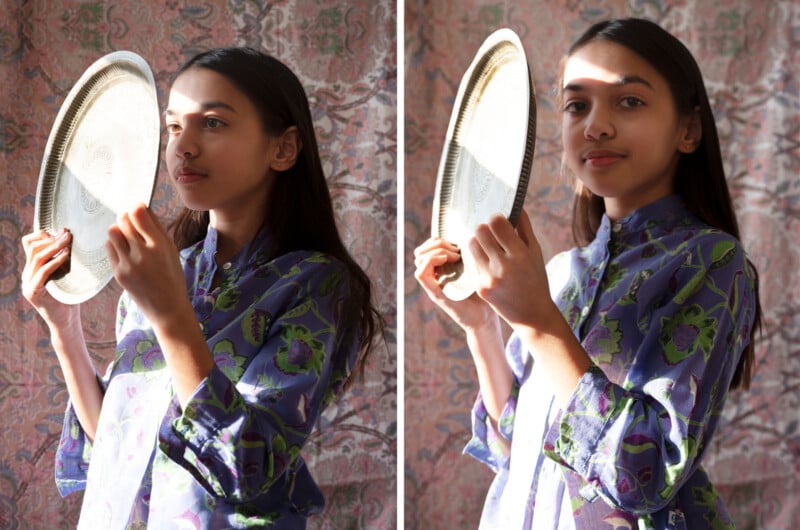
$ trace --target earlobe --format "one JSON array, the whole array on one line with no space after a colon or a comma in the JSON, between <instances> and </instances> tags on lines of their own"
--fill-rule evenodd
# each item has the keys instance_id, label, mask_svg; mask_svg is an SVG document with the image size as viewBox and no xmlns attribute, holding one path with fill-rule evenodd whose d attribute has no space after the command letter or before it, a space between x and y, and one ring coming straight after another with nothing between
<instances>
[{"instance_id":1,"label":"earlobe","mask_svg":"<svg viewBox=\"0 0 800 530\"><path fill-rule=\"evenodd\" d=\"M302 143L296 126L291 126L284 131L280 136L276 138L276 151L275 156L270 166L273 169L277 171L285 171L291 168L296 162L302 147Z\"/></svg>"},{"instance_id":2,"label":"earlobe","mask_svg":"<svg viewBox=\"0 0 800 530\"><path fill-rule=\"evenodd\" d=\"M701 142L703 134L699 108L695 108L693 113L687 118L687 121L683 136L679 141L678 150L682 153L688 154L694 152L699 146Z\"/></svg>"}]
</instances>

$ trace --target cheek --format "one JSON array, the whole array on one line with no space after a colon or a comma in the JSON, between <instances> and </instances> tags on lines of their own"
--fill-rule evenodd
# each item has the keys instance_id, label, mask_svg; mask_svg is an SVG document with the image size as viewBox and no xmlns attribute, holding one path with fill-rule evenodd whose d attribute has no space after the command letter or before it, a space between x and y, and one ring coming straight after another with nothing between
<instances>
[{"instance_id":1,"label":"cheek","mask_svg":"<svg viewBox=\"0 0 800 530\"><path fill-rule=\"evenodd\" d=\"M562 124L561 135L565 158L568 162L573 162L579 158L579 152L580 148L583 144L583 133L581 128L575 124L573 120L563 119Z\"/></svg>"},{"instance_id":2,"label":"cheek","mask_svg":"<svg viewBox=\"0 0 800 530\"><path fill-rule=\"evenodd\" d=\"M168 139L165 149L165 160L167 167L169 173L171 174L173 169L176 165L178 161L174 154L175 151L174 144L175 143Z\"/></svg>"}]
</instances>

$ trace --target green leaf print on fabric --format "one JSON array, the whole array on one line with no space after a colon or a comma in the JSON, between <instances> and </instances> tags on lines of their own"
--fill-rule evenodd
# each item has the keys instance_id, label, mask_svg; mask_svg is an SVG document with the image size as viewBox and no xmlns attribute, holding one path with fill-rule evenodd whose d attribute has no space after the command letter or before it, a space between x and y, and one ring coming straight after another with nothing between
<instances>
[{"instance_id":1,"label":"green leaf print on fabric","mask_svg":"<svg viewBox=\"0 0 800 530\"><path fill-rule=\"evenodd\" d=\"M628 270L621 267L619 263L613 262L608 265L605 274L605 284L604 289L610 290L616 288L621 281L627 274Z\"/></svg>"},{"instance_id":2,"label":"green leaf print on fabric","mask_svg":"<svg viewBox=\"0 0 800 530\"><path fill-rule=\"evenodd\" d=\"M721 241L716 243L711 253L712 261L709 268L713 269L718 269L723 267L732 261L737 252L736 245L731 241Z\"/></svg>"},{"instance_id":3,"label":"green leaf print on fabric","mask_svg":"<svg viewBox=\"0 0 800 530\"><path fill-rule=\"evenodd\" d=\"M711 483L703 487L698 487L692 488L692 494L697 505L707 507L708 509L705 515L705 519L709 524L708 528L715 530L735 530L735 525L731 524L727 524L721 519L717 510L717 504L719 499L719 495Z\"/></svg>"},{"instance_id":4,"label":"green leaf print on fabric","mask_svg":"<svg viewBox=\"0 0 800 530\"><path fill-rule=\"evenodd\" d=\"M609 320L604 313L600 319L600 324L591 330L584 341L585 348L590 354L595 364L610 364L616 354L621 351L620 343L622 339L622 334L619 328L619 321L613 319Z\"/></svg>"},{"instance_id":5,"label":"green leaf print on fabric","mask_svg":"<svg viewBox=\"0 0 800 530\"><path fill-rule=\"evenodd\" d=\"M222 290L218 296L215 303L215 309L222 311L229 311L235 308L236 305L240 298L241 294L239 289L235 287L232 287L227 289Z\"/></svg>"},{"instance_id":6,"label":"green leaf print on fabric","mask_svg":"<svg viewBox=\"0 0 800 530\"><path fill-rule=\"evenodd\" d=\"M245 370L245 364L247 356L237 354L235 344L230 340L226 339L220 341L213 345L212 350L212 355L216 364L229 380L235 383L240 380Z\"/></svg>"},{"instance_id":7,"label":"green leaf print on fabric","mask_svg":"<svg viewBox=\"0 0 800 530\"><path fill-rule=\"evenodd\" d=\"M298 325L285 325L281 333L284 343L278 350L276 360L277 367L285 373L290 374L308 373L313 370L316 374L320 374L323 366L325 351L324 344L313 338L310 331L307 327Z\"/></svg>"},{"instance_id":8,"label":"green leaf print on fabric","mask_svg":"<svg viewBox=\"0 0 800 530\"><path fill-rule=\"evenodd\" d=\"M310 263L321 263L326 264L331 262L330 258L324 254L320 253L316 253L305 259L305 262Z\"/></svg>"},{"instance_id":9,"label":"green leaf print on fabric","mask_svg":"<svg viewBox=\"0 0 800 530\"><path fill-rule=\"evenodd\" d=\"M716 334L716 319L707 315L701 306L695 304L687 307L682 307L671 317L661 317L662 328L659 338L660 343L664 349L664 360L671 365L675 365L690 356L699 348L703 353L707 362Z\"/></svg>"},{"instance_id":10,"label":"green leaf print on fabric","mask_svg":"<svg viewBox=\"0 0 800 530\"><path fill-rule=\"evenodd\" d=\"M283 279L290 278L299 274L300 274L301 270L299 266L300 265L294 265L284 274L282 276Z\"/></svg>"},{"instance_id":11,"label":"green leaf print on fabric","mask_svg":"<svg viewBox=\"0 0 800 530\"><path fill-rule=\"evenodd\" d=\"M316 302L310 299L290 309L283 313L282 318L287 319L293 319L301 317L316 307Z\"/></svg>"},{"instance_id":12,"label":"green leaf print on fabric","mask_svg":"<svg viewBox=\"0 0 800 530\"><path fill-rule=\"evenodd\" d=\"M328 275L323 281L320 286L320 295L324 296L328 296L335 292L335 291L341 282L341 274L337 272L333 274Z\"/></svg>"},{"instance_id":13,"label":"green leaf print on fabric","mask_svg":"<svg viewBox=\"0 0 800 530\"><path fill-rule=\"evenodd\" d=\"M622 447L625 452L635 454L642 453L648 450L658 449L655 442L652 438L637 434L633 434L624 438L622 442Z\"/></svg>"},{"instance_id":14,"label":"green leaf print on fabric","mask_svg":"<svg viewBox=\"0 0 800 530\"><path fill-rule=\"evenodd\" d=\"M706 280L707 271L701 268L696 271L696 272L683 286L675 295L672 300L679 305L683 305L687 300L701 289ZM685 265L682 267L691 267L691 265Z\"/></svg>"},{"instance_id":15,"label":"green leaf print on fabric","mask_svg":"<svg viewBox=\"0 0 800 530\"><path fill-rule=\"evenodd\" d=\"M251 308L243 315L241 325L244 339L250 344L255 346L259 346L264 342L272 317L271 313L263 310Z\"/></svg>"},{"instance_id":16,"label":"green leaf print on fabric","mask_svg":"<svg viewBox=\"0 0 800 530\"><path fill-rule=\"evenodd\" d=\"M134 359L132 365L132 372L137 373L153 371L159 370L167 366L160 351L155 342L151 340L141 340L136 343L135 348L138 355Z\"/></svg>"},{"instance_id":17,"label":"green leaf print on fabric","mask_svg":"<svg viewBox=\"0 0 800 530\"><path fill-rule=\"evenodd\" d=\"M285 437L279 433L275 433L270 441L270 443L272 450L267 452L267 457L265 475L268 480L265 485L265 490L274 481L275 475L275 457L286 452L287 444Z\"/></svg>"},{"instance_id":18,"label":"green leaf print on fabric","mask_svg":"<svg viewBox=\"0 0 800 530\"><path fill-rule=\"evenodd\" d=\"M630 283L627 292L620 298L619 305L629 305L637 303L638 297L637 299L638 292L641 286L653 273L651 270L645 269L635 273Z\"/></svg>"},{"instance_id":19,"label":"green leaf print on fabric","mask_svg":"<svg viewBox=\"0 0 800 530\"><path fill-rule=\"evenodd\" d=\"M256 511L251 508L248 509L241 506L235 506L236 513L233 516L233 521L243 528L264 528L276 524L280 518L280 512L273 512L265 514L252 515L250 511ZM248 510L244 513L240 513L240 510Z\"/></svg>"}]
</instances>

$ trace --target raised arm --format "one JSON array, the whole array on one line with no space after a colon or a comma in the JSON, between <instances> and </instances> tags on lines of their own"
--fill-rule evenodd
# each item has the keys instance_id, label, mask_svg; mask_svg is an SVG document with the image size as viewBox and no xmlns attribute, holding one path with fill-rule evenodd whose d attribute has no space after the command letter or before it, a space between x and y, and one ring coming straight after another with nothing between
<instances>
[{"instance_id":1,"label":"raised arm","mask_svg":"<svg viewBox=\"0 0 800 530\"><path fill-rule=\"evenodd\" d=\"M485 408L495 427L512 392L513 376L504 356L503 340L499 318L492 308L475 294L462 301L453 301L446 297L439 282L438 268L449 262L456 262L461 259L459 249L449 242L436 238L431 238L415 249L416 278L430 299L464 330L469 348L475 365Z\"/></svg>"},{"instance_id":2,"label":"raised arm","mask_svg":"<svg viewBox=\"0 0 800 530\"><path fill-rule=\"evenodd\" d=\"M70 254L71 234L64 230L55 236L41 231L24 236L21 241L27 258L22 274L22 289L23 295L42 317L50 332L50 339L62 369L70 400L80 423L89 438L93 439L96 431L103 395L97 377L96 369L87 349L81 323L80 306L63 304L54 299L45 288L46 283L53 273L68 261Z\"/></svg>"}]
</instances>

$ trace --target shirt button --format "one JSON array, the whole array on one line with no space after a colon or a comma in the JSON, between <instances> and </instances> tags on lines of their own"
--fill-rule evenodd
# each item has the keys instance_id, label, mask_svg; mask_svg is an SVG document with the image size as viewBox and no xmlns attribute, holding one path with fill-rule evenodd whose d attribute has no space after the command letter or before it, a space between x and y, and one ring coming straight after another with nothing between
<instances>
[{"instance_id":1,"label":"shirt button","mask_svg":"<svg viewBox=\"0 0 800 530\"><path fill-rule=\"evenodd\" d=\"M612 226L612 231L616 233L620 232L620 231L622 228L622 224L620 223L613 223Z\"/></svg>"},{"instance_id":2,"label":"shirt button","mask_svg":"<svg viewBox=\"0 0 800 530\"><path fill-rule=\"evenodd\" d=\"M223 264L222 267L223 270L228 270L230 269L232 265L231 262L227 262Z\"/></svg>"},{"instance_id":3,"label":"shirt button","mask_svg":"<svg viewBox=\"0 0 800 530\"><path fill-rule=\"evenodd\" d=\"M206 331L205 330L205 325L204 327L203 323L199 323L199 327L202 332Z\"/></svg>"},{"instance_id":4,"label":"shirt button","mask_svg":"<svg viewBox=\"0 0 800 530\"><path fill-rule=\"evenodd\" d=\"M589 312L589 308L588 306L584 306L581 310L581 315L584 319L588 314Z\"/></svg>"}]
</instances>

